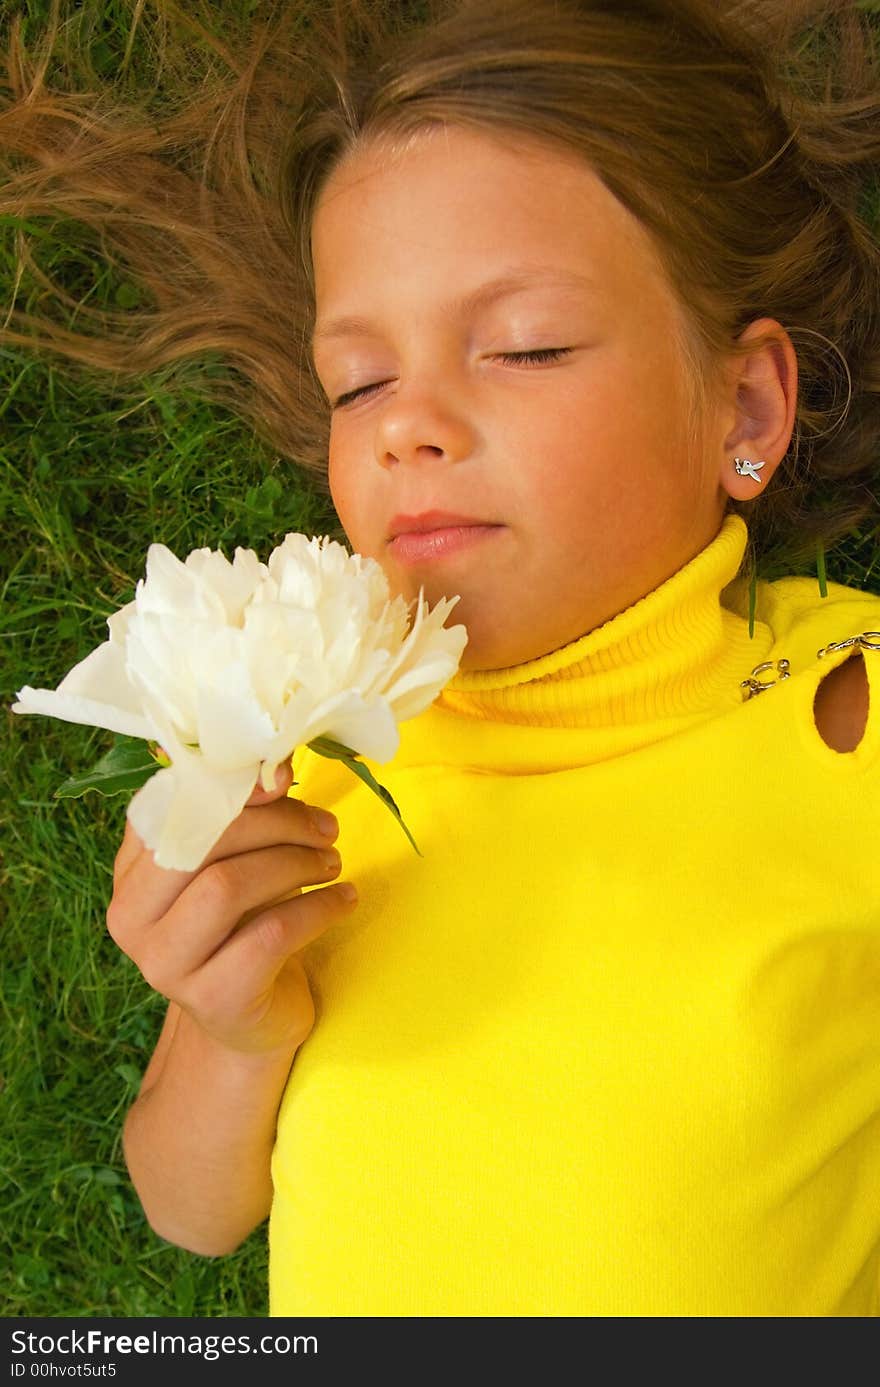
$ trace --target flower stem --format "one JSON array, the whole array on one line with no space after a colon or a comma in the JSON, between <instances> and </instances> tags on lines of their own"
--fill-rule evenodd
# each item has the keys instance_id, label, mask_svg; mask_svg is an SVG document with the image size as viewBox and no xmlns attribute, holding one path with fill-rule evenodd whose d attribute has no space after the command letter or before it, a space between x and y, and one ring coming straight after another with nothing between
<instances>
[{"instance_id":1,"label":"flower stem","mask_svg":"<svg viewBox=\"0 0 880 1387\"><path fill-rule=\"evenodd\" d=\"M423 856L402 817L399 808L388 790L377 781L368 768L353 750L327 737L318 737L306 744L316 753L332 759L338 759L346 765L376 794L395 816L418 855Z\"/></svg>"}]
</instances>

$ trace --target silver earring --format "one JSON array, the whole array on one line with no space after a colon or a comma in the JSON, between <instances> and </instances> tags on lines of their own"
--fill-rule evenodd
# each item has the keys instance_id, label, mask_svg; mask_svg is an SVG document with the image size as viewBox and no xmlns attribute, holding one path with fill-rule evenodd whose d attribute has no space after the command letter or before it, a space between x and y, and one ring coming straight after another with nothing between
<instances>
[{"instance_id":1,"label":"silver earring","mask_svg":"<svg viewBox=\"0 0 880 1387\"><path fill-rule=\"evenodd\" d=\"M754 462L736 457L734 459L734 465L736 472L740 475L746 475L751 476L759 485L762 480L757 474L757 470L762 468L766 465L764 461Z\"/></svg>"}]
</instances>

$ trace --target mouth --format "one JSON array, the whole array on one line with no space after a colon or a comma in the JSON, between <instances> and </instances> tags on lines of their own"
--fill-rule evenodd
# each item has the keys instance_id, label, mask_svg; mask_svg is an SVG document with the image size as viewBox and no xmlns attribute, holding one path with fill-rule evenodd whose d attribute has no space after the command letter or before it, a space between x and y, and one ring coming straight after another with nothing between
<instances>
[{"instance_id":1,"label":"mouth","mask_svg":"<svg viewBox=\"0 0 880 1387\"><path fill-rule=\"evenodd\" d=\"M390 521L387 543L391 543L401 535L422 534L453 528L487 527L496 524L485 519L437 510L433 510L416 515L399 514Z\"/></svg>"},{"instance_id":2,"label":"mouth","mask_svg":"<svg viewBox=\"0 0 880 1387\"><path fill-rule=\"evenodd\" d=\"M387 548L396 561L405 566L414 566L437 561L462 553L501 534L507 528L501 524L440 512L429 512L416 517L397 516L391 523Z\"/></svg>"}]
</instances>

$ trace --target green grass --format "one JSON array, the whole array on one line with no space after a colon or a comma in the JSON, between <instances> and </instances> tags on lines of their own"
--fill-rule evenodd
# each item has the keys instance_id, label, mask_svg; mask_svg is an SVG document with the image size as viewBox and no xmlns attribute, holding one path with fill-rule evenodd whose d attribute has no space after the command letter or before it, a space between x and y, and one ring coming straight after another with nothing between
<instances>
[{"instance_id":1,"label":"green grass","mask_svg":"<svg viewBox=\"0 0 880 1387\"><path fill-rule=\"evenodd\" d=\"M242 427L184 391L146 385L136 410L38 359L0 353L3 429L0 447L0 504L9 570L3 588L4 795L0 821L4 840L2 958L0 1201L4 1211L0 1309L2 1315L257 1315L266 1313L265 1235L261 1229L231 1258L212 1262L166 1245L149 1230L128 1180L120 1147L121 1126L166 1008L105 933L104 914L112 886L112 863L124 825L124 799L90 795L79 801L54 801L53 790L68 773L87 768L113 739L107 732L8 712L15 690L25 683L54 688L63 674L106 636L105 616L131 598L149 541L161 539L182 556L195 546L253 546L263 557L286 530L328 531L335 524L329 506L293 469L265 453Z\"/></svg>"},{"instance_id":2,"label":"green grass","mask_svg":"<svg viewBox=\"0 0 880 1387\"><path fill-rule=\"evenodd\" d=\"M264 557L286 531L335 532L336 522L327 500L292 467L267 454L244 428L185 389L145 383L136 408L38 357L0 352L0 501L6 557L2 608L4 741L1 828L4 842L0 1070L0 1204L4 1208L0 1263L0 1315L260 1315L266 1313L265 1232L259 1229L236 1255L214 1262L166 1245L149 1230L128 1180L120 1147L121 1126L164 1014L165 1000L154 995L107 935L103 917L112 887L112 863L124 825L124 798L54 801L53 790L67 774L87 768L113 739L110 733L44 718L15 716L7 707L23 683L49 687L106 636L105 616L132 597L149 541L163 540L182 556L193 547L253 547Z\"/></svg>"},{"instance_id":3,"label":"green grass","mask_svg":"<svg viewBox=\"0 0 880 1387\"><path fill-rule=\"evenodd\" d=\"M270 453L243 423L199 397L199 381L221 366L210 360L125 387L31 352L0 348L1 698L4 717L0 961L0 1316L262 1316L268 1314L265 1226L229 1258L205 1259L167 1244L150 1230L129 1181L121 1149L121 1128L164 1016L166 1001L152 992L105 932L105 913L112 889L112 864L124 826L124 797L54 801L52 792L68 774L86 769L113 741L111 734L46 718L15 716L8 708L23 683L54 688L66 671L106 637L106 616L132 598L150 541L163 541L182 557L194 547L254 547L263 558L290 529L343 537L327 495L294 465ZM133 302L131 287L108 266L90 232L72 225L38 226L39 264L74 297L102 307ZM103 6L103 37L92 48L97 65L109 67L125 48L126 8ZM13 227L0 224L2 304L10 303L14 281ZM45 0L31 0L20 8L42 25L48 10ZM17 306L34 311L37 289L22 283ZM135 44L131 66L150 67ZM0 21L11 10L0 0Z\"/></svg>"},{"instance_id":4,"label":"green grass","mask_svg":"<svg viewBox=\"0 0 880 1387\"><path fill-rule=\"evenodd\" d=\"M105 617L131 598L149 542L160 539L182 556L195 547L254 547L263 557L288 529L341 536L328 499L296 466L269 453L240 422L199 398L198 381L216 362L122 389L27 351L0 350L0 511L3 537L2 606L3 797L0 818L4 847L2 878L0 1089L0 1316L261 1316L267 1313L265 1229L258 1229L236 1254L214 1261L165 1244L149 1229L128 1179L119 1142L123 1122L166 1009L108 937L104 919L126 804L122 798L54 801L53 789L69 775L89 767L113 739L105 732L8 711L22 684L51 687L106 636ZM96 303L124 302L126 291L85 236L60 226L42 243L41 264L70 291ZM877 591L880 559L876 538L856 538L829 559L829 577ZM106 62L125 47L126 8L106 4L104 17L114 43L102 53ZM0 226L0 281L8 304L13 280L11 228ZM45 0L30 0L22 9L42 20ZM19 305L30 307L24 284Z\"/></svg>"}]
</instances>

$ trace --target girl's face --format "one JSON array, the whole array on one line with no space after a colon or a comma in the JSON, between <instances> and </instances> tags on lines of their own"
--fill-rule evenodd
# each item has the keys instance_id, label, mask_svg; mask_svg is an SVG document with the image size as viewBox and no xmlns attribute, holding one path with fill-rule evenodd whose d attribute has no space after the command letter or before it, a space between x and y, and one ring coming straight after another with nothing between
<instances>
[{"instance_id":1,"label":"girl's face","mask_svg":"<svg viewBox=\"0 0 880 1387\"><path fill-rule=\"evenodd\" d=\"M394 592L412 599L422 586L429 601L460 594L448 624L463 621L469 633L462 669L499 669L549 653L599 626L667 579L716 536L728 497L720 482L725 420L705 436L718 439L717 455L687 459L685 367L673 343L678 307L642 226L577 157L525 136L513 143L465 127L447 126L420 133L393 157L375 144L338 166L319 199L311 235L317 310L313 352L316 371L333 407L328 464L332 499L353 549L380 562ZM392 540L394 531L435 510L470 520L470 529L428 518L436 533ZM373 386L346 403L338 397ZM546 352L544 359L510 355Z\"/></svg>"}]
</instances>

